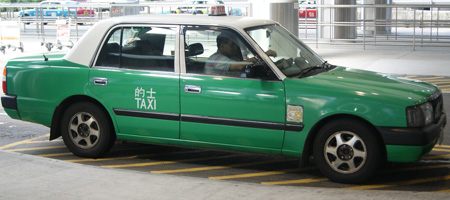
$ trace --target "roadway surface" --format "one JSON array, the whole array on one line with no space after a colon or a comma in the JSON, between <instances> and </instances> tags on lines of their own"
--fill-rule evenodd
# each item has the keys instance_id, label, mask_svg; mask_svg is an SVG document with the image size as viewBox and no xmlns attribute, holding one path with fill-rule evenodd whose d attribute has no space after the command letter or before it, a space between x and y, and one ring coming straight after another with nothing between
<instances>
[{"instance_id":1,"label":"roadway surface","mask_svg":"<svg viewBox=\"0 0 450 200\"><path fill-rule=\"evenodd\" d=\"M450 127L446 126L444 142L433 149L431 153L418 162L409 164L389 164L380 170L374 179L363 185L340 184L332 182L322 176L314 166L299 168L297 159L287 157L169 146L142 144L118 141L107 155L101 159L87 159L74 156L66 149L62 140L48 141L49 129L40 125L11 119L0 108L0 159L5 160L0 166L0 199L60 199L64 197L68 199L93 198L104 199L118 198L137 199L154 195L159 199L296 199L300 198L309 199L331 198L336 199L430 199L450 199ZM448 49L445 53L438 49L412 51L408 49L371 49L364 51L359 47L353 48L319 47L316 51L331 63L368 70L391 73L436 84L444 91L444 103L447 116L450 116L450 71L440 64L449 60ZM4 65L7 58L46 50L39 46L40 40L24 38L25 53L9 51L0 58L0 65ZM102 190L103 195L95 193ZM71 182L60 182L64 180Z\"/></svg>"}]
</instances>

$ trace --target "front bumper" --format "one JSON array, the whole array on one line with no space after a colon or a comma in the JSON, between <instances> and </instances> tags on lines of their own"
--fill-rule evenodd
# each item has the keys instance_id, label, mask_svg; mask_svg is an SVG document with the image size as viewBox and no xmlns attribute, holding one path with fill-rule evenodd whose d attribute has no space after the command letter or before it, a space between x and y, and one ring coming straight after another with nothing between
<instances>
[{"instance_id":1,"label":"front bumper","mask_svg":"<svg viewBox=\"0 0 450 200\"><path fill-rule=\"evenodd\" d=\"M377 127L377 128L381 135L385 145L391 145L414 146L424 146L429 144L434 143L440 138L446 124L447 119L445 114L442 114L438 122L436 123L431 123L430 125L420 128L413 128L391 127Z\"/></svg>"}]
</instances>

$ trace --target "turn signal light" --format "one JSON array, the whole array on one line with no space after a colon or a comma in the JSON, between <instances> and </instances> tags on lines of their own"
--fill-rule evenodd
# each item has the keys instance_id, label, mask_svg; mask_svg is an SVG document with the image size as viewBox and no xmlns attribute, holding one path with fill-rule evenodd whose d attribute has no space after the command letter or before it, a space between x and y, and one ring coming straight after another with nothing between
<instances>
[{"instance_id":1,"label":"turn signal light","mask_svg":"<svg viewBox=\"0 0 450 200\"><path fill-rule=\"evenodd\" d=\"M2 90L5 95L6 93L6 88L7 90L6 83L6 66L3 71L2 80Z\"/></svg>"}]
</instances>

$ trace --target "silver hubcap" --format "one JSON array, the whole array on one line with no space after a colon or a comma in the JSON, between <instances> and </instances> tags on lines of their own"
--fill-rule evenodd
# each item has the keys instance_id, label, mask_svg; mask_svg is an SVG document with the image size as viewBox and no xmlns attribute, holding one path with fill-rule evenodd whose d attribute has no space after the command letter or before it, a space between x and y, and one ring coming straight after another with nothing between
<instances>
[{"instance_id":1,"label":"silver hubcap","mask_svg":"<svg viewBox=\"0 0 450 200\"><path fill-rule=\"evenodd\" d=\"M94 147L98 142L100 134L100 128L97 121L91 114L85 112L81 112L74 115L71 119L69 125L69 129L70 137L74 144L83 149L88 149Z\"/></svg>"},{"instance_id":2,"label":"silver hubcap","mask_svg":"<svg viewBox=\"0 0 450 200\"><path fill-rule=\"evenodd\" d=\"M366 147L362 139L357 135L352 132L344 131L337 132L329 137L325 144L324 149L324 155L327 162L330 167L337 172L346 174L355 172L359 170L364 164L366 160L367 156L367 152Z\"/></svg>"}]
</instances>

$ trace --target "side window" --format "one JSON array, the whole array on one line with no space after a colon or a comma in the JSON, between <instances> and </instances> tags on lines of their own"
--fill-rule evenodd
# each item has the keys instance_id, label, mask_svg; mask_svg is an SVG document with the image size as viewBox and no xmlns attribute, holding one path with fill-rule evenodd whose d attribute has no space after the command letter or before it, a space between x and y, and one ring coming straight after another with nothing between
<instances>
[{"instance_id":1,"label":"side window","mask_svg":"<svg viewBox=\"0 0 450 200\"><path fill-rule=\"evenodd\" d=\"M246 77L244 71L246 66L250 65L257 62L254 53L244 40L234 31L230 29L213 27L194 27L185 27L186 60L186 69L187 73L192 73L223 76L240 77Z\"/></svg>"},{"instance_id":2,"label":"side window","mask_svg":"<svg viewBox=\"0 0 450 200\"><path fill-rule=\"evenodd\" d=\"M97 58L96 66L98 66L119 67L120 66L119 62L121 41L121 36L122 28L117 28L112 31L112 32L108 37L107 41L104 43L99 55Z\"/></svg>"},{"instance_id":3,"label":"side window","mask_svg":"<svg viewBox=\"0 0 450 200\"><path fill-rule=\"evenodd\" d=\"M128 69L144 70L167 71L174 72L174 58L176 30L175 28L163 27L153 27L147 26L145 27L121 27L114 29L108 37L101 50L97 59L96 66L101 66L116 67Z\"/></svg>"}]
</instances>

